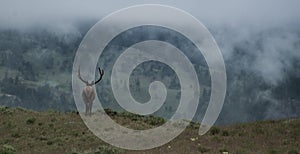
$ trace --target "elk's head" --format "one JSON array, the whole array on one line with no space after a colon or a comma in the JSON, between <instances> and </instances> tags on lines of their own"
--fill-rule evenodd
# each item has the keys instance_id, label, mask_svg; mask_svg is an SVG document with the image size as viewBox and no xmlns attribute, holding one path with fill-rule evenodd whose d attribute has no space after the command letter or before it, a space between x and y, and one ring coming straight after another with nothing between
<instances>
[{"instance_id":1,"label":"elk's head","mask_svg":"<svg viewBox=\"0 0 300 154\"><path fill-rule=\"evenodd\" d=\"M97 81L93 81L90 83L82 78L80 72L80 65L78 68L78 77L82 82L86 84L86 86L92 86L100 82L104 74L104 70L102 68L102 71L100 67L98 67L98 68L100 76L100 77Z\"/></svg>"}]
</instances>

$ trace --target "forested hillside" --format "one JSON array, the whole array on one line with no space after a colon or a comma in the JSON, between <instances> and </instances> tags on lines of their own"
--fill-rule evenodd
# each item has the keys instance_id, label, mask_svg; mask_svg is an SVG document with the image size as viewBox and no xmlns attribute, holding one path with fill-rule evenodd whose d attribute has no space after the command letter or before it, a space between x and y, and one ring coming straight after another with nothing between
<instances>
[{"instance_id":1,"label":"forested hillside","mask_svg":"<svg viewBox=\"0 0 300 154\"><path fill-rule=\"evenodd\" d=\"M254 33L245 38L237 40L231 39L224 41L222 38L233 35L233 29L227 28L212 28L210 28L224 55L227 74L227 91L223 110L217 122L219 124L294 117L300 117L300 62L298 54L300 49L300 32L296 29L287 30L274 34L272 29L260 31L258 36ZM71 72L76 51L83 37L94 22L77 24L77 31L67 32L50 31L45 28L37 28L25 31L10 29L0 29L0 104L7 106L17 106L40 111L51 109L62 111L72 111L77 110L73 99L71 83L72 79ZM198 75L201 88L201 97L196 120L200 120L204 114L210 95L210 75L204 59L191 49L187 47L188 42L177 34L162 28L142 27L127 32L113 40L107 49L99 59L99 66L105 69L105 75L101 85L97 85L98 93L106 108L120 109L112 93L110 86L110 73L114 60L118 57L122 50L126 49L129 45L143 39L156 39L172 43L183 49L186 55L190 56ZM148 91L148 86L152 81L161 80L168 88L168 95L166 103L156 115L169 118L176 109L180 98L180 85L175 73L167 66L161 63L146 62L142 64L134 70L130 79L131 92L137 101L144 102L150 98ZM290 48L285 48L272 44L275 39ZM268 46L275 51L272 55L264 55Z\"/></svg>"}]
</instances>

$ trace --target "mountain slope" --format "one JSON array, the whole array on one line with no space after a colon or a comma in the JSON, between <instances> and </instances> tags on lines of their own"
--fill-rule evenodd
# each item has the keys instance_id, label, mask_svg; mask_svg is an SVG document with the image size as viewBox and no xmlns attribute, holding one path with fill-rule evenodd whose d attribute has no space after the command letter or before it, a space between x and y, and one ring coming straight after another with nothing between
<instances>
[{"instance_id":1,"label":"mountain slope","mask_svg":"<svg viewBox=\"0 0 300 154\"><path fill-rule=\"evenodd\" d=\"M39 112L31 111L19 108L14 108L0 107L0 141L1 149L0 153L92 153L220 153L224 151L231 153L299 153L300 149L300 119L294 119L275 121L268 121L243 124L238 124L230 126L223 126L213 127L208 133L203 136L198 136L197 133L199 125L193 123L179 136L169 143L161 147L144 151L131 151L123 150L110 146L102 141L92 134L84 124L77 112L62 113L50 110L46 112ZM106 110L109 115L116 121L126 127L138 129L145 129L155 127L162 124L164 120L160 118L152 117L144 117L126 113L118 113L110 110Z\"/></svg>"}]
</instances>

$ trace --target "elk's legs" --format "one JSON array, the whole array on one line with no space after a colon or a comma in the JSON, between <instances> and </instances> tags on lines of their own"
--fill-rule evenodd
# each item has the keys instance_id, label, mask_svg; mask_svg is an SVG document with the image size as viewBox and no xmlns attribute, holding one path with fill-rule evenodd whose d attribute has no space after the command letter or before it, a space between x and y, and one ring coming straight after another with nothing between
<instances>
[{"instance_id":1,"label":"elk's legs","mask_svg":"<svg viewBox=\"0 0 300 154\"><path fill-rule=\"evenodd\" d=\"M86 110L85 115L87 116L91 116L92 112L91 114L92 106L92 102L88 102L87 104L86 102Z\"/></svg>"}]
</instances>

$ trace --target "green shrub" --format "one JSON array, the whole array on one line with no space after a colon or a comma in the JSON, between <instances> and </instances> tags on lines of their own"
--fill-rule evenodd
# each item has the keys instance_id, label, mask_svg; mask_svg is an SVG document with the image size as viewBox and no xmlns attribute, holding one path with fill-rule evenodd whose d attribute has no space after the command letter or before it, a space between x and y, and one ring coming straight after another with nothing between
<instances>
[{"instance_id":1,"label":"green shrub","mask_svg":"<svg viewBox=\"0 0 300 154\"><path fill-rule=\"evenodd\" d=\"M56 118L52 118L51 121L52 122L56 122L58 120Z\"/></svg>"},{"instance_id":2,"label":"green shrub","mask_svg":"<svg viewBox=\"0 0 300 154\"><path fill-rule=\"evenodd\" d=\"M191 121L193 122L190 122L189 128L195 129L199 129L200 125L201 124Z\"/></svg>"},{"instance_id":3,"label":"green shrub","mask_svg":"<svg viewBox=\"0 0 300 154\"><path fill-rule=\"evenodd\" d=\"M44 141L48 140L47 139L47 137L43 136L39 137L39 140Z\"/></svg>"},{"instance_id":4,"label":"green shrub","mask_svg":"<svg viewBox=\"0 0 300 154\"><path fill-rule=\"evenodd\" d=\"M201 146L200 144L197 148L199 152L203 153L211 151L209 150L211 149Z\"/></svg>"},{"instance_id":5,"label":"green shrub","mask_svg":"<svg viewBox=\"0 0 300 154\"><path fill-rule=\"evenodd\" d=\"M54 124L50 123L49 126L51 128L53 128Z\"/></svg>"},{"instance_id":6,"label":"green shrub","mask_svg":"<svg viewBox=\"0 0 300 154\"><path fill-rule=\"evenodd\" d=\"M225 131L222 131L222 136L229 136L229 132L227 130L223 130Z\"/></svg>"},{"instance_id":7,"label":"green shrub","mask_svg":"<svg viewBox=\"0 0 300 154\"><path fill-rule=\"evenodd\" d=\"M9 108L5 106L0 106L0 111L2 112L8 110Z\"/></svg>"},{"instance_id":8,"label":"green shrub","mask_svg":"<svg viewBox=\"0 0 300 154\"><path fill-rule=\"evenodd\" d=\"M48 109L47 112L51 114L57 113L56 112L56 111L52 109Z\"/></svg>"},{"instance_id":9,"label":"green shrub","mask_svg":"<svg viewBox=\"0 0 300 154\"><path fill-rule=\"evenodd\" d=\"M109 146L107 146L103 145L98 148L98 151L95 152L95 154L120 154L124 153L123 150Z\"/></svg>"},{"instance_id":10,"label":"green shrub","mask_svg":"<svg viewBox=\"0 0 300 154\"><path fill-rule=\"evenodd\" d=\"M288 151L288 154L298 154L300 153L296 150L292 150Z\"/></svg>"},{"instance_id":11,"label":"green shrub","mask_svg":"<svg viewBox=\"0 0 300 154\"><path fill-rule=\"evenodd\" d=\"M6 123L6 128L11 129L16 127L17 125L13 123L10 121Z\"/></svg>"},{"instance_id":12,"label":"green shrub","mask_svg":"<svg viewBox=\"0 0 300 154\"><path fill-rule=\"evenodd\" d=\"M240 149L236 151L236 154L248 154L249 152L245 149Z\"/></svg>"},{"instance_id":13,"label":"green shrub","mask_svg":"<svg viewBox=\"0 0 300 154\"><path fill-rule=\"evenodd\" d=\"M253 132L257 134L264 134L264 133L263 129L259 127L255 127L254 129L253 127Z\"/></svg>"},{"instance_id":14,"label":"green shrub","mask_svg":"<svg viewBox=\"0 0 300 154\"><path fill-rule=\"evenodd\" d=\"M26 124L35 124L33 123L37 120L33 117L28 119L27 118Z\"/></svg>"},{"instance_id":15,"label":"green shrub","mask_svg":"<svg viewBox=\"0 0 300 154\"><path fill-rule=\"evenodd\" d=\"M164 122L164 120L159 118L150 118L152 119L148 119L150 120L148 121L150 125L154 126L163 124Z\"/></svg>"},{"instance_id":16,"label":"green shrub","mask_svg":"<svg viewBox=\"0 0 300 154\"><path fill-rule=\"evenodd\" d=\"M221 140L219 136L213 136L212 140L215 142L220 142Z\"/></svg>"},{"instance_id":17,"label":"green shrub","mask_svg":"<svg viewBox=\"0 0 300 154\"><path fill-rule=\"evenodd\" d=\"M271 149L270 151L269 149L269 154L277 154L278 153L275 149Z\"/></svg>"},{"instance_id":18,"label":"green shrub","mask_svg":"<svg viewBox=\"0 0 300 154\"><path fill-rule=\"evenodd\" d=\"M216 135L219 134L220 130L220 129L216 127L212 127L210 131L211 136L212 135Z\"/></svg>"},{"instance_id":19,"label":"green shrub","mask_svg":"<svg viewBox=\"0 0 300 154\"><path fill-rule=\"evenodd\" d=\"M118 113L117 112L110 109L104 109L104 110L106 113L107 114L110 116L116 116Z\"/></svg>"},{"instance_id":20,"label":"green shrub","mask_svg":"<svg viewBox=\"0 0 300 154\"><path fill-rule=\"evenodd\" d=\"M2 147L1 152L0 153L3 154L15 154L17 152L15 148L14 147L10 145L4 144Z\"/></svg>"},{"instance_id":21,"label":"green shrub","mask_svg":"<svg viewBox=\"0 0 300 154\"><path fill-rule=\"evenodd\" d=\"M22 136L18 133L14 133L10 135L12 136L10 137L18 138Z\"/></svg>"},{"instance_id":22,"label":"green shrub","mask_svg":"<svg viewBox=\"0 0 300 154\"><path fill-rule=\"evenodd\" d=\"M4 113L5 114L12 114L13 113L9 107L4 106L0 106L0 112Z\"/></svg>"},{"instance_id":23,"label":"green shrub","mask_svg":"<svg viewBox=\"0 0 300 154\"><path fill-rule=\"evenodd\" d=\"M52 142L51 140L47 142L47 145L52 145L53 144L53 140Z\"/></svg>"}]
</instances>

